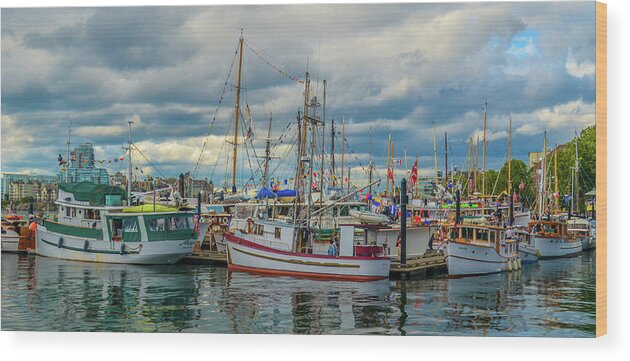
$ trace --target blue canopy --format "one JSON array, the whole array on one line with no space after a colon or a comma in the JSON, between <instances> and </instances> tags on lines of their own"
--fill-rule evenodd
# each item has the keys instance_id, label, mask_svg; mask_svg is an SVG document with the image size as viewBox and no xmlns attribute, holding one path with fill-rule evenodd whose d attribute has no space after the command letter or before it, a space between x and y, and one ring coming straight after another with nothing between
<instances>
[{"instance_id":1,"label":"blue canopy","mask_svg":"<svg viewBox=\"0 0 630 361\"><path fill-rule=\"evenodd\" d=\"M270 198L275 198L276 196L276 194L269 189L265 187L264 187L260 189L256 196L257 199Z\"/></svg>"},{"instance_id":2,"label":"blue canopy","mask_svg":"<svg viewBox=\"0 0 630 361\"><path fill-rule=\"evenodd\" d=\"M292 197L296 196L296 191L292 189L284 189L282 190L278 190L275 194L279 197Z\"/></svg>"}]
</instances>

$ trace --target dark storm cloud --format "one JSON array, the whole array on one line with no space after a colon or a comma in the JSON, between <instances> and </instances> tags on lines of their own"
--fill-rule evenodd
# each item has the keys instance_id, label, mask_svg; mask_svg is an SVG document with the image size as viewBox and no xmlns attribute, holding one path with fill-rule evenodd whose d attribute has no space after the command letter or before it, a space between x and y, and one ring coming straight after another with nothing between
<instances>
[{"instance_id":1,"label":"dark storm cloud","mask_svg":"<svg viewBox=\"0 0 630 361\"><path fill-rule=\"evenodd\" d=\"M386 137L391 133L400 156L405 145L411 158L416 152L431 159L422 168L432 168L433 122L437 127L438 153L442 158L444 132L448 132L452 161L464 165L469 137L483 126L483 103L488 100L489 150L488 165L497 168L505 159L508 117L512 116L515 130L514 157L526 160L527 152L541 149L542 130L549 129L550 144L568 142L575 129L594 123L594 7L593 3L558 3L341 5L19 9L7 9L2 12L2 132L3 170L54 170L54 161L40 155L54 152L64 144L68 125L73 123L73 142L95 142L102 157L116 155L126 138L126 121L134 120L133 137L153 153L154 160L173 173L187 170L195 160L210 124L235 53L240 29L244 27L245 39L242 104L250 105L256 131L260 135L273 111L273 132L277 137L295 117L303 102L303 85L289 80L248 50L250 45L270 63L302 79L307 66L322 101L322 79L327 79L327 118L346 119L348 145L363 163L368 157L367 133L373 128L373 153L377 163L385 164ZM213 141L203 161L214 163L232 125L236 78L233 72L211 133ZM13 142L12 134L38 134L22 142Z\"/></svg>"}]
</instances>

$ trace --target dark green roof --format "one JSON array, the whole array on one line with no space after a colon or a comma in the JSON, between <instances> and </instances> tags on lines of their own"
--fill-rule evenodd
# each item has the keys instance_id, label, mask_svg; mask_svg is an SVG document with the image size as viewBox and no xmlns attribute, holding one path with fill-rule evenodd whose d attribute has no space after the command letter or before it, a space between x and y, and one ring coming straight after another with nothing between
<instances>
[{"instance_id":1,"label":"dark green roof","mask_svg":"<svg viewBox=\"0 0 630 361\"><path fill-rule=\"evenodd\" d=\"M58 185L60 189L66 192L72 193L76 201L88 201L90 205L97 206L101 206L105 205L105 200L107 195L120 195L122 199L126 199L126 191L120 187L100 184L96 184L89 182L82 182L75 184L67 184L61 183Z\"/></svg>"}]
</instances>

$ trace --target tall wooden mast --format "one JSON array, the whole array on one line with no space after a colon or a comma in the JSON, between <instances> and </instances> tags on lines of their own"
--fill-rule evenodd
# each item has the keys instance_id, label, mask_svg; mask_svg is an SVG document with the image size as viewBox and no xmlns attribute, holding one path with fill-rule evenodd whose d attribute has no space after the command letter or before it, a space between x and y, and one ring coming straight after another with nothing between
<instances>
[{"instance_id":1,"label":"tall wooden mast","mask_svg":"<svg viewBox=\"0 0 630 361\"><path fill-rule=\"evenodd\" d=\"M433 123L433 132L434 158L435 178L435 184L437 188L437 186L439 182L438 174L437 155L437 149L436 136L436 132L435 123Z\"/></svg>"},{"instance_id":2,"label":"tall wooden mast","mask_svg":"<svg viewBox=\"0 0 630 361\"><path fill-rule=\"evenodd\" d=\"M390 181L389 176L389 172L391 172L391 133L388 137L387 146L387 172L388 172L387 176L388 178L386 182L386 196L390 195L389 194L389 185Z\"/></svg>"},{"instance_id":3,"label":"tall wooden mast","mask_svg":"<svg viewBox=\"0 0 630 361\"><path fill-rule=\"evenodd\" d=\"M344 174L344 169L345 157L344 159L345 151L345 117L342 117L342 139L341 144L342 142L341 161L341 189L343 194L343 179L345 175Z\"/></svg>"},{"instance_id":4,"label":"tall wooden mast","mask_svg":"<svg viewBox=\"0 0 630 361\"><path fill-rule=\"evenodd\" d=\"M483 171L481 183L481 214L485 213L484 212L486 201L485 196L486 198L486 153L487 153L486 149L487 145L486 132L486 115L488 112L488 102L485 102L483 109Z\"/></svg>"},{"instance_id":5,"label":"tall wooden mast","mask_svg":"<svg viewBox=\"0 0 630 361\"><path fill-rule=\"evenodd\" d=\"M467 164L467 189L468 197L470 197L471 193L472 186L470 177L471 175L471 164L473 157L473 150L472 135L469 139L469 146Z\"/></svg>"},{"instance_id":6,"label":"tall wooden mast","mask_svg":"<svg viewBox=\"0 0 630 361\"><path fill-rule=\"evenodd\" d=\"M233 147L233 156L232 179L232 193L236 193L236 177L237 155L238 130L240 107L241 76L242 65L243 55L243 42L242 29L241 31L241 36L239 40L239 61L237 81L237 90L236 97L234 130Z\"/></svg>"},{"instance_id":7,"label":"tall wooden mast","mask_svg":"<svg viewBox=\"0 0 630 361\"><path fill-rule=\"evenodd\" d=\"M265 161L264 166L263 183L263 187L267 187L268 183L268 169L270 158L270 154L271 132L272 114L270 114L269 122L268 127L268 131L265 150Z\"/></svg>"},{"instance_id":8,"label":"tall wooden mast","mask_svg":"<svg viewBox=\"0 0 630 361\"><path fill-rule=\"evenodd\" d=\"M512 141L512 123L511 118L510 116L509 123L509 132L508 153L508 179L507 192L510 196L512 191L511 172L511 161Z\"/></svg>"}]
</instances>

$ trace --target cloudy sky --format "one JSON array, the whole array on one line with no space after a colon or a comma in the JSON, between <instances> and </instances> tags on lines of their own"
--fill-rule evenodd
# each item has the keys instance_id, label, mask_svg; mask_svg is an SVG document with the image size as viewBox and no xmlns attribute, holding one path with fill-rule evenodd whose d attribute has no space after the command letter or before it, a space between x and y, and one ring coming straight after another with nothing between
<instances>
[{"instance_id":1,"label":"cloudy sky","mask_svg":"<svg viewBox=\"0 0 630 361\"><path fill-rule=\"evenodd\" d=\"M278 179L287 179L294 171L295 116L303 104L303 84L281 74L277 69L301 80L308 69L321 102L324 78L327 82L326 120L346 121L347 160L352 163L355 180L363 179L369 156L369 129L373 132L372 154L379 176L385 175L388 134L394 139L397 158L406 150L410 168L416 153L420 156L420 168L427 173L433 168L433 122L437 130L439 168L444 168L444 132L448 132L451 161L465 169L469 138L483 129L483 103L488 102L488 168L498 168L507 159L508 117L513 119L513 157L527 161L527 153L542 148L542 132L548 130L549 144L568 142L576 131L595 123L595 2L560 2L556 3L523 3L336 5L13 9L2 9L2 146L2 172L57 173L57 154L65 148L68 126L72 123L72 143L90 142L96 145L96 158L106 160L124 155L121 146L127 139L127 120L133 120L133 140L160 171L151 168L143 158L136 164L147 174L171 176L196 169L197 177L207 177L220 184L225 180L229 144L224 141L233 130L236 71L234 66L222 96L222 92L235 57L241 27L245 40L242 80L242 103L250 106L255 139L266 137L268 116L273 113L272 138L276 138L272 167ZM258 165L249 147L250 159L241 145L237 178L247 180ZM110 172L124 170L124 162L105 164ZM256 154L261 154L265 142L255 140ZM206 149L197 165L206 138ZM338 166L340 146L336 146Z\"/></svg>"}]
</instances>

